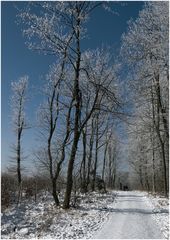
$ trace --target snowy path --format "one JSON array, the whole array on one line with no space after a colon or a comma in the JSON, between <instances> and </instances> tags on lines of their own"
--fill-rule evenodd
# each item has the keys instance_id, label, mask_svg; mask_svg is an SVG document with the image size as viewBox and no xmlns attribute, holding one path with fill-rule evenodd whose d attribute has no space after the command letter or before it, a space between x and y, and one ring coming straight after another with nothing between
<instances>
[{"instance_id":1,"label":"snowy path","mask_svg":"<svg viewBox=\"0 0 170 240\"><path fill-rule=\"evenodd\" d=\"M102 228L98 233L94 235L93 239L162 239L164 238L152 216L153 213L147 197L142 193L134 192L118 192L117 202L111 210L111 214L109 220L104 224Z\"/></svg>"}]
</instances>

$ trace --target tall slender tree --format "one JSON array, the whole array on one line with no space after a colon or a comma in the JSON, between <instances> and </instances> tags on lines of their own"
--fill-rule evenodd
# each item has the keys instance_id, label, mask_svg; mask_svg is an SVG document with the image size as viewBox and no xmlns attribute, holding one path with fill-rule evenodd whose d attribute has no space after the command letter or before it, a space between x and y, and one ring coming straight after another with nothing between
<instances>
[{"instance_id":1,"label":"tall slender tree","mask_svg":"<svg viewBox=\"0 0 170 240\"><path fill-rule=\"evenodd\" d=\"M12 119L13 127L16 137L16 142L14 145L14 151L16 155L14 158L15 158L17 167L16 171L18 180L18 186L20 187L22 180L21 166L22 162L22 149L21 142L24 129L26 129L27 125L26 123L25 110L26 93L28 85L28 76L22 76L18 81L14 82L11 83L12 90L13 94L11 99Z\"/></svg>"}]
</instances>

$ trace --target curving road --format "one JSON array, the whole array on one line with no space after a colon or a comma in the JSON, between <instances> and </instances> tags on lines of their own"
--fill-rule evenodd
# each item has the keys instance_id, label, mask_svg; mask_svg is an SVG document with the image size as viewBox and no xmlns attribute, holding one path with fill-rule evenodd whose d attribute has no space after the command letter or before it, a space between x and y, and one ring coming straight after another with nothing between
<instances>
[{"instance_id":1,"label":"curving road","mask_svg":"<svg viewBox=\"0 0 170 240\"><path fill-rule=\"evenodd\" d=\"M114 205L110 210L111 212L109 219L103 226L101 230L96 234L95 233L94 239L164 239L162 234L152 216L153 212L151 206L150 207L147 197L143 193L137 192L128 191L124 192L119 192Z\"/></svg>"}]
</instances>

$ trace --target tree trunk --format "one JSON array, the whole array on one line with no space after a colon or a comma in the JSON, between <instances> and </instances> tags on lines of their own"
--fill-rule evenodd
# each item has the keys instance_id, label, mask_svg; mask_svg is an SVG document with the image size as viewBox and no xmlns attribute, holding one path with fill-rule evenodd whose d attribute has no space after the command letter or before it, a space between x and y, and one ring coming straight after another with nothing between
<instances>
[{"instance_id":1,"label":"tree trunk","mask_svg":"<svg viewBox=\"0 0 170 240\"><path fill-rule=\"evenodd\" d=\"M112 158L111 153L111 149L110 147L109 161L109 176L108 183L108 187L111 188L112 178Z\"/></svg>"},{"instance_id":2,"label":"tree trunk","mask_svg":"<svg viewBox=\"0 0 170 240\"><path fill-rule=\"evenodd\" d=\"M21 136L23 128L22 125L23 127L23 123L20 123L20 119L21 117L19 112L18 130L17 139L17 169L18 183L18 187L20 187L22 179L21 176Z\"/></svg>"},{"instance_id":3,"label":"tree trunk","mask_svg":"<svg viewBox=\"0 0 170 240\"><path fill-rule=\"evenodd\" d=\"M88 186L90 182L90 177L91 167L92 155L94 140L94 118L92 118L91 130L90 143L90 147L88 161L87 177L86 186L86 190L88 190Z\"/></svg>"},{"instance_id":4,"label":"tree trunk","mask_svg":"<svg viewBox=\"0 0 170 240\"><path fill-rule=\"evenodd\" d=\"M154 143L154 136L152 139L152 149L153 147L152 152L152 190L155 194L156 190L156 183L155 168L155 158Z\"/></svg>"},{"instance_id":5,"label":"tree trunk","mask_svg":"<svg viewBox=\"0 0 170 240\"><path fill-rule=\"evenodd\" d=\"M156 190L156 181L155 177L156 179L155 173L156 169L155 168L155 144L154 135L156 122L155 115L154 97L153 91L153 87L151 85L151 97L152 103L151 101L152 105L152 124L151 135L152 151L152 191L155 192Z\"/></svg>"},{"instance_id":6,"label":"tree trunk","mask_svg":"<svg viewBox=\"0 0 170 240\"><path fill-rule=\"evenodd\" d=\"M106 143L104 153L103 165L102 174L102 180L104 181L105 168L106 162L106 156L108 144L107 140Z\"/></svg>"},{"instance_id":7,"label":"tree trunk","mask_svg":"<svg viewBox=\"0 0 170 240\"><path fill-rule=\"evenodd\" d=\"M163 167L164 181L164 192L166 197L168 197L168 190L167 179L167 175L166 162L165 153L164 144L162 140L160 140L161 146L162 157L163 163Z\"/></svg>"},{"instance_id":8,"label":"tree trunk","mask_svg":"<svg viewBox=\"0 0 170 240\"><path fill-rule=\"evenodd\" d=\"M167 138L169 143L169 136L168 125L166 120L164 116L164 111L162 105L161 95L160 88L159 79L159 75L156 75L155 78L156 87L155 85L156 97L156 111L157 116L155 123L154 121L155 127L155 129L160 143L161 149L162 158L163 168L163 174L164 186L164 190L165 196L168 196L167 172L166 162L165 149L164 141L162 138L160 130L160 115L161 115L163 124L165 131L166 140ZM161 111L161 114L160 113Z\"/></svg>"},{"instance_id":9,"label":"tree trunk","mask_svg":"<svg viewBox=\"0 0 170 240\"><path fill-rule=\"evenodd\" d=\"M83 135L83 155L81 167L82 177L81 188L83 192L86 192L86 137L87 139L86 130L87 132L86 127L84 131L82 131Z\"/></svg>"},{"instance_id":10,"label":"tree trunk","mask_svg":"<svg viewBox=\"0 0 170 240\"><path fill-rule=\"evenodd\" d=\"M99 136L99 113L97 113L96 120L96 138L95 153L95 159L93 172L92 187L92 191L96 190L95 189L96 177L97 166L98 160L98 152Z\"/></svg>"},{"instance_id":11,"label":"tree trunk","mask_svg":"<svg viewBox=\"0 0 170 240\"><path fill-rule=\"evenodd\" d=\"M56 206L59 206L60 202L59 203L58 195L56 191L56 181L54 178L52 181L52 193Z\"/></svg>"},{"instance_id":12,"label":"tree trunk","mask_svg":"<svg viewBox=\"0 0 170 240\"><path fill-rule=\"evenodd\" d=\"M115 189L116 177L116 166L113 173L113 189Z\"/></svg>"},{"instance_id":13,"label":"tree trunk","mask_svg":"<svg viewBox=\"0 0 170 240\"><path fill-rule=\"evenodd\" d=\"M63 208L66 209L70 207L70 201L72 188L73 182L72 176L74 164L78 143L80 137L79 126L80 128L81 108L81 93L79 87L80 66L81 57L80 46L80 16L79 18L80 10L77 4L75 11L76 10L77 15L76 22L76 30L75 34L76 38L76 61L75 72L74 87L73 94L73 98L75 102L75 108L74 127L74 135L73 142L70 159L69 159L67 175L67 183L64 201Z\"/></svg>"},{"instance_id":14,"label":"tree trunk","mask_svg":"<svg viewBox=\"0 0 170 240\"><path fill-rule=\"evenodd\" d=\"M79 132L76 132L75 136L74 137L74 141L72 147L71 154L68 166L67 177L67 182L65 194L63 206L64 209L68 209L70 206L71 190L72 192L73 180L72 174L73 172L74 162L76 154L79 138Z\"/></svg>"},{"instance_id":15,"label":"tree trunk","mask_svg":"<svg viewBox=\"0 0 170 240\"><path fill-rule=\"evenodd\" d=\"M140 164L139 171L139 178L142 189L143 191L144 187L142 175L142 166Z\"/></svg>"},{"instance_id":16,"label":"tree trunk","mask_svg":"<svg viewBox=\"0 0 170 240\"><path fill-rule=\"evenodd\" d=\"M156 130L159 140L161 148L162 159L163 167L163 171L164 187L164 191L166 198L168 195L167 180L167 174L166 163L165 150L165 146L163 141L162 138L160 131L160 113L159 108L160 110L159 106L160 108L159 101L159 97L157 100L157 121Z\"/></svg>"},{"instance_id":17,"label":"tree trunk","mask_svg":"<svg viewBox=\"0 0 170 240\"><path fill-rule=\"evenodd\" d=\"M18 188L20 186L21 182L21 162L20 153L21 155L20 150L20 139L18 139L17 154L17 169L18 183Z\"/></svg>"}]
</instances>

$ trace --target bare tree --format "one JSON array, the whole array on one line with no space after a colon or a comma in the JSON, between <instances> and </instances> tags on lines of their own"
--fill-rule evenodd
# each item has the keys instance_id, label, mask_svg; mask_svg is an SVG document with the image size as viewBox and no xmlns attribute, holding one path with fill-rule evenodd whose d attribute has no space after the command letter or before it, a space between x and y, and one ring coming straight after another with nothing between
<instances>
[{"instance_id":1,"label":"bare tree","mask_svg":"<svg viewBox=\"0 0 170 240\"><path fill-rule=\"evenodd\" d=\"M71 113L73 105L72 94L70 87L68 83L68 70L65 69L65 64L65 58L52 66L50 72L47 76L47 82L44 92L46 96L46 101L40 107L38 112L38 116L42 134L44 139L45 145L41 154L41 157L37 156L41 164L48 172L51 180L52 190L52 194L55 202L58 207L59 203L58 195L56 191L57 187L57 182L61 169L62 164L65 159L65 155L66 147L69 141L71 132ZM65 129L60 128L62 125Z\"/></svg>"},{"instance_id":2,"label":"bare tree","mask_svg":"<svg viewBox=\"0 0 170 240\"><path fill-rule=\"evenodd\" d=\"M21 152L22 150L21 141L24 129L25 129L28 127L26 123L25 114L24 108L25 108L26 93L28 85L28 76L23 76L25 77L21 77L18 81L14 82L11 83L11 85L13 93L11 100L12 118L12 120L14 132L16 136L16 144L14 145L15 161L16 159L17 168L16 173L17 171L18 185L20 188L22 180L21 167L22 159Z\"/></svg>"}]
</instances>

